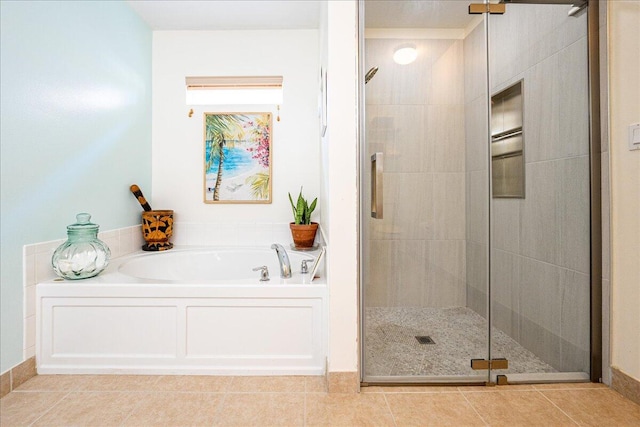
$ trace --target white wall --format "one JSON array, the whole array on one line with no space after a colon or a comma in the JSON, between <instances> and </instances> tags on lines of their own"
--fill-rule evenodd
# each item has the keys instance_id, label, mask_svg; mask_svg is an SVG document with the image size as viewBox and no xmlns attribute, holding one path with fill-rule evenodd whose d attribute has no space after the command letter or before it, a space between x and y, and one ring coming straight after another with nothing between
<instances>
[{"instance_id":1,"label":"white wall","mask_svg":"<svg viewBox=\"0 0 640 427\"><path fill-rule=\"evenodd\" d=\"M176 222L229 224L236 223L266 224L291 221L291 209L286 192L295 196L303 185L305 197L312 199L319 195L319 176L318 91L319 58L318 30L270 30L266 31L156 31L153 36L153 113L152 146L153 193L151 199L153 209L174 209ZM272 204L203 204L203 112L233 112L273 111L272 168ZM284 102L280 109L281 122L276 121L276 106L241 106L193 107L194 115L190 119L187 113L191 107L185 104L185 76L238 76L242 75L282 75L284 79ZM314 220L319 220L319 210L314 215Z\"/></svg>"},{"instance_id":2,"label":"white wall","mask_svg":"<svg viewBox=\"0 0 640 427\"><path fill-rule=\"evenodd\" d=\"M353 1L329 1L325 24L327 29L328 117L327 133L322 142L323 181L330 198L327 204L322 206L323 226L328 243L327 264L330 299L329 316L329 372L356 372L358 362L358 235L357 231L358 203L357 180L357 81L357 3Z\"/></svg>"},{"instance_id":3,"label":"white wall","mask_svg":"<svg viewBox=\"0 0 640 427\"><path fill-rule=\"evenodd\" d=\"M640 39L637 32L640 27L640 1L608 1L609 33L610 123L611 223L612 280L611 331L611 364L640 382L640 254L640 151L628 151L627 125L640 122Z\"/></svg>"},{"instance_id":4,"label":"white wall","mask_svg":"<svg viewBox=\"0 0 640 427\"><path fill-rule=\"evenodd\" d=\"M356 372L358 358L357 335L357 154L356 67L357 51L355 2L329 2L324 6L321 30L181 32L153 32L153 186L152 207L174 209L177 222L231 224L238 222L271 223L290 221L291 212L286 192L297 192L301 184L307 197L321 196L316 219L320 220L329 248L326 261L330 296L329 319L329 370ZM200 75L283 75L285 90L280 122L274 121L273 162L273 205L212 205L203 203L202 115L204 111L275 111L275 108L257 109L251 106L208 108L194 107L194 118L188 118L183 77ZM320 62L328 69L328 130L321 142L318 130L318 83Z\"/></svg>"}]
</instances>

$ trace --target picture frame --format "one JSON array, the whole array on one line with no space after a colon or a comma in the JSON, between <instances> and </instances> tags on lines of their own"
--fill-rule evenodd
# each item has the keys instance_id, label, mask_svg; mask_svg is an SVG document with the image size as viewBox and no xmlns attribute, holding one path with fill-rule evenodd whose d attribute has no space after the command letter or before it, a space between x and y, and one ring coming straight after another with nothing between
<instances>
[{"instance_id":1,"label":"picture frame","mask_svg":"<svg viewBox=\"0 0 640 427\"><path fill-rule=\"evenodd\" d=\"M203 117L203 155L204 171L203 176L204 203L215 204L244 203L249 204L268 204L272 202L272 114L268 112L204 112Z\"/></svg>"}]
</instances>

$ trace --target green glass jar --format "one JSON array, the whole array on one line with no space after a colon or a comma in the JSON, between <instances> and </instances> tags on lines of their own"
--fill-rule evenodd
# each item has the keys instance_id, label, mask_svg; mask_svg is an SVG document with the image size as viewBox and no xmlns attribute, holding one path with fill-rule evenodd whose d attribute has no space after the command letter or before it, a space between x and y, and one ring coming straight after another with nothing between
<instances>
[{"instance_id":1,"label":"green glass jar","mask_svg":"<svg viewBox=\"0 0 640 427\"><path fill-rule=\"evenodd\" d=\"M98 233L99 225L90 222L91 215L87 213L80 213L76 215L77 222L68 226L67 229L68 240L56 249L52 257L52 265L56 274L67 279L83 279L92 277L97 275L107 267L111 253L109 248L105 243L98 239Z\"/></svg>"}]
</instances>

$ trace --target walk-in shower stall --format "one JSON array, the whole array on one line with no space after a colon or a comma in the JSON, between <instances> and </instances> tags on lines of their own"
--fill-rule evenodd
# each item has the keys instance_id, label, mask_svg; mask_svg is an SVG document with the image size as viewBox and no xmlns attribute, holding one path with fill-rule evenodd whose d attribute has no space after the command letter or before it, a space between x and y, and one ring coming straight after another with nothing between
<instances>
[{"instance_id":1,"label":"walk-in shower stall","mask_svg":"<svg viewBox=\"0 0 640 427\"><path fill-rule=\"evenodd\" d=\"M360 149L361 371L363 383L489 383L599 380L599 362L599 207L599 135L592 105L597 105L597 91L591 89L597 40L597 6L578 1L475 3L456 0L370 1L360 2Z\"/></svg>"}]
</instances>

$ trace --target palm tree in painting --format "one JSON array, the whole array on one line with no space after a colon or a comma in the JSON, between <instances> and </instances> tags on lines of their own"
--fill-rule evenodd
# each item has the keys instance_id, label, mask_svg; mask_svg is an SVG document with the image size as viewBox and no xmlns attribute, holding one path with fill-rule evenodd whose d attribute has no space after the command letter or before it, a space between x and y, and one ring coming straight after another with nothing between
<instances>
[{"instance_id":1,"label":"palm tree in painting","mask_svg":"<svg viewBox=\"0 0 640 427\"><path fill-rule=\"evenodd\" d=\"M246 117L235 114L207 114L205 120L206 128L206 140L211 142L207 144L208 152L208 160L206 164L205 171L210 170L213 166L216 159L218 160L218 167L216 181L213 193L213 200L218 202L220 194L220 188L222 180L224 157L224 148L230 144L234 144L231 135L235 134L239 135L243 133L242 126L242 120Z\"/></svg>"},{"instance_id":2,"label":"palm tree in painting","mask_svg":"<svg viewBox=\"0 0 640 427\"><path fill-rule=\"evenodd\" d=\"M269 173L265 172L259 172L247 178L246 181L251 187L252 193L255 199L260 200L267 200L269 197Z\"/></svg>"}]
</instances>

